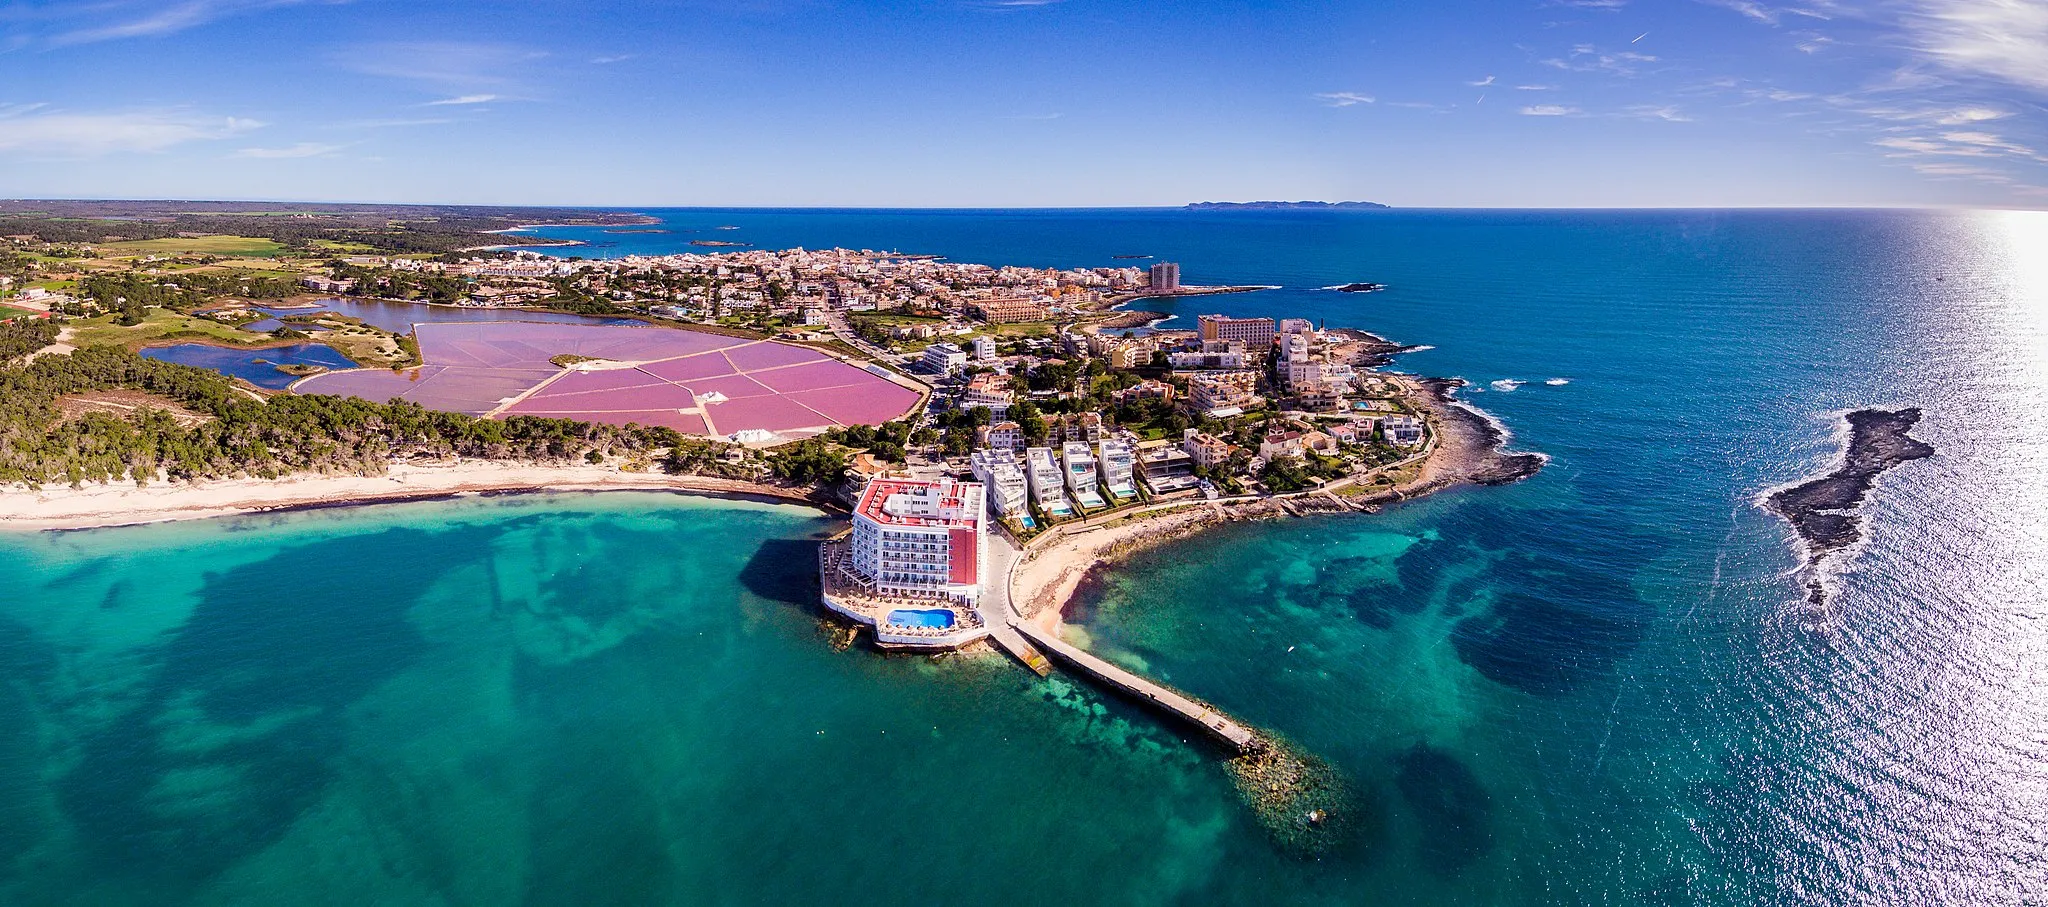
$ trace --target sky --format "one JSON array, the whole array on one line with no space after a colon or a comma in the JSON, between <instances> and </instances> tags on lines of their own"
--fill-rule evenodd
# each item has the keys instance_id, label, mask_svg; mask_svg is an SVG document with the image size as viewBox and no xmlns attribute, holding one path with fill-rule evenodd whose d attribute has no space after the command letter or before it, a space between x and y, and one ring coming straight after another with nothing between
<instances>
[{"instance_id":1,"label":"sky","mask_svg":"<svg viewBox=\"0 0 2048 907\"><path fill-rule=\"evenodd\" d=\"M964 207L1178 205L1197 200L1371 200L1404 207L2048 206L2048 0L1498 0L1231 2L1107 0L497 0L0 0L0 197L194 198L542 205Z\"/></svg>"}]
</instances>

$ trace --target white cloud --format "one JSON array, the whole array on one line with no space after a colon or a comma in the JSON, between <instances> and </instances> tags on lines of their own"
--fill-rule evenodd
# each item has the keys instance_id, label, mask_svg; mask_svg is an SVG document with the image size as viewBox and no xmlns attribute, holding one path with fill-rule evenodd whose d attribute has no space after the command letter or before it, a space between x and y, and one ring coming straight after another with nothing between
<instances>
[{"instance_id":1,"label":"white cloud","mask_svg":"<svg viewBox=\"0 0 2048 907\"><path fill-rule=\"evenodd\" d=\"M488 103L502 99L498 94L483 93L466 95L427 102L421 106L464 106Z\"/></svg>"},{"instance_id":2,"label":"white cloud","mask_svg":"<svg viewBox=\"0 0 2048 907\"><path fill-rule=\"evenodd\" d=\"M1316 93L1315 98L1322 100L1330 107L1347 107L1362 104L1372 104L1377 101L1374 97L1353 92Z\"/></svg>"},{"instance_id":3,"label":"white cloud","mask_svg":"<svg viewBox=\"0 0 2048 907\"><path fill-rule=\"evenodd\" d=\"M1810 8L1800 7L1774 7L1752 0L1700 0L1708 4L1732 10L1753 20L1774 26L1779 24L1784 16L1791 15L1821 20L1833 18L1829 13ZM1828 5L1827 0L1821 0L1820 5Z\"/></svg>"},{"instance_id":4,"label":"white cloud","mask_svg":"<svg viewBox=\"0 0 2048 907\"><path fill-rule=\"evenodd\" d=\"M350 130L364 129L402 128L450 124L457 121L446 118L392 118L390 119L371 119L346 121L326 124L325 128Z\"/></svg>"},{"instance_id":5,"label":"white cloud","mask_svg":"<svg viewBox=\"0 0 2048 907\"><path fill-rule=\"evenodd\" d=\"M1579 108L1561 105L1544 104L1521 107L1519 112L1526 116L1539 116L1552 117L1581 115L1582 111Z\"/></svg>"},{"instance_id":6,"label":"white cloud","mask_svg":"<svg viewBox=\"0 0 2048 907\"><path fill-rule=\"evenodd\" d=\"M279 148L269 148L253 147L240 149L234 153L233 157L259 159L295 159L328 156L348 146L342 145L306 142Z\"/></svg>"},{"instance_id":7,"label":"white cloud","mask_svg":"<svg viewBox=\"0 0 2048 907\"><path fill-rule=\"evenodd\" d=\"M1951 70L1995 78L2035 90L2048 90L2048 4L2035 0L1917 0L1918 9L1906 17L1904 24L1912 40L1925 55Z\"/></svg>"},{"instance_id":8,"label":"white cloud","mask_svg":"<svg viewBox=\"0 0 2048 907\"><path fill-rule=\"evenodd\" d=\"M1579 72L1603 72L1619 76L1630 77L1637 74L1639 64L1659 61L1658 56L1628 51L1608 53L1601 52L1592 44L1579 44L1574 46L1566 57L1543 59L1540 63L1560 70Z\"/></svg>"},{"instance_id":9,"label":"white cloud","mask_svg":"<svg viewBox=\"0 0 2048 907\"><path fill-rule=\"evenodd\" d=\"M1482 79L1469 81L1466 84L1473 87L1485 87L1493 85L1496 81L1495 75L1488 75Z\"/></svg>"},{"instance_id":10,"label":"white cloud","mask_svg":"<svg viewBox=\"0 0 2048 907\"><path fill-rule=\"evenodd\" d=\"M441 90L473 94L487 93L515 83L518 74L549 56L546 52L510 45L451 42L417 42L366 45L351 47L336 53L333 58L341 66L360 73L421 83Z\"/></svg>"},{"instance_id":11,"label":"white cloud","mask_svg":"<svg viewBox=\"0 0 2048 907\"><path fill-rule=\"evenodd\" d=\"M1527 91L1546 91L1557 90L1560 86L1547 84L1522 84L1515 86L1516 90Z\"/></svg>"},{"instance_id":12,"label":"white cloud","mask_svg":"<svg viewBox=\"0 0 2048 907\"><path fill-rule=\"evenodd\" d=\"M639 56L639 54L625 54L602 56L591 59L590 62L596 65L608 65L635 59Z\"/></svg>"},{"instance_id":13,"label":"white cloud","mask_svg":"<svg viewBox=\"0 0 2048 907\"><path fill-rule=\"evenodd\" d=\"M169 0L116 0L102 3L81 3L60 10L79 18L92 17L94 23L58 33L51 38L52 43L63 45L168 35L234 15L313 3L345 3L349 0Z\"/></svg>"},{"instance_id":14,"label":"white cloud","mask_svg":"<svg viewBox=\"0 0 2048 907\"><path fill-rule=\"evenodd\" d=\"M2010 112L1996 109L1976 107L1954 109L1940 114L1933 121L1941 125L1964 125L1999 120L2012 116Z\"/></svg>"},{"instance_id":15,"label":"white cloud","mask_svg":"<svg viewBox=\"0 0 2048 907\"><path fill-rule=\"evenodd\" d=\"M1628 116L1643 119L1651 119L1672 122L1691 122L1692 118L1681 113L1677 106L1641 105L1635 105L1624 109L1624 113Z\"/></svg>"},{"instance_id":16,"label":"white cloud","mask_svg":"<svg viewBox=\"0 0 2048 907\"><path fill-rule=\"evenodd\" d=\"M141 153L159 152L186 143L226 139L259 128L264 124L250 119L200 116L186 111L166 110L88 113L48 108L45 104L0 106L0 152L18 152L89 156L120 152Z\"/></svg>"}]
</instances>

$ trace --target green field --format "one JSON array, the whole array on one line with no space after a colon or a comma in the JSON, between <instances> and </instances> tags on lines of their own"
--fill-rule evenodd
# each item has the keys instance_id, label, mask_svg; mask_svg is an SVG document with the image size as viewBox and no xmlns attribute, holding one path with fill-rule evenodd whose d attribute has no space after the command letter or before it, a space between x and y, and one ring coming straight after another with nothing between
<instances>
[{"instance_id":1,"label":"green field","mask_svg":"<svg viewBox=\"0 0 2048 907\"><path fill-rule=\"evenodd\" d=\"M353 242L343 242L323 239L313 241L311 245L317 249L339 253L362 255L376 253L376 248L365 244Z\"/></svg>"},{"instance_id":2,"label":"green field","mask_svg":"<svg viewBox=\"0 0 2048 907\"><path fill-rule=\"evenodd\" d=\"M99 345L121 345L133 347L156 340L171 339L214 340L237 344L250 344L268 341L269 337L248 332L208 319L188 316L160 309L150 309L141 323L133 326L121 326L116 323L117 315L107 315L68 323L74 332L71 344L81 347Z\"/></svg>"},{"instance_id":3,"label":"green field","mask_svg":"<svg viewBox=\"0 0 2048 907\"><path fill-rule=\"evenodd\" d=\"M179 237L112 243L102 247L116 252L140 255L208 255L256 258L274 258L283 251L283 246L270 239L233 236L204 236L188 238Z\"/></svg>"}]
</instances>

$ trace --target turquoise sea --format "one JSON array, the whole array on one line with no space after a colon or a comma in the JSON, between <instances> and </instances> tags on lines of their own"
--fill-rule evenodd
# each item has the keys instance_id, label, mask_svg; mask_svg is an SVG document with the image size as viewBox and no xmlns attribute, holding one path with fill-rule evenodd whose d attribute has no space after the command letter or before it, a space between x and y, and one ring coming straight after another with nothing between
<instances>
[{"instance_id":1,"label":"turquoise sea","mask_svg":"<svg viewBox=\"0 0 2048 907\"><path fill-rule=\"evenodd\" d=\"M1059 675L1042 681L998 658L936 660L834 650L816 624L809 543L832 523L789 506L630 493L468 499L0 539L0 903L13 904L1463 904L2044 904L2048 879L2048 419L2048 215L1993 212L1653 212L711 211L665 211L666 235L549 227L589 256L688 250L689 239L901 249L1000 264L1111 265L1120 253L1181 261L1187 282L1280 284L1286 289L1179 303L1177 311L1305 315L1428 346L1396 367L1472 380L1467 397L1553 461L1529 482L1454 491L1379 514L1232 527L1143 557L1091 587L1077 617L1089 645L1275 730L1334 764L1350 787L1347 835L1314 860L1275 845L1240 802L1212 749L1139 709ZM1870 538L1833 577L1828 608L1804 604L1788 531L1754 503L1764 490L1829 468L1843 409L1917 404L1936 456L1887 473L1869 502ZM1362 296L1315 289L1353 280L1390 286Z\"/></svg>"}]
</instances>

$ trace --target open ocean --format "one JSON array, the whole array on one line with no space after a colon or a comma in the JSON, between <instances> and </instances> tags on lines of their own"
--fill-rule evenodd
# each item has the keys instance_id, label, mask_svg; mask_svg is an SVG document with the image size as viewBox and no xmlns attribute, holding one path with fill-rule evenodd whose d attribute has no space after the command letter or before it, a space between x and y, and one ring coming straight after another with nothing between
<instances>
[{"instance_id":1,"label":"open ocean","mask_svg":"<svg viewBox=\"0 0 2048 907\"><path fill-rule=\"evenodd\" d=\"M1165 304L1166 311L1306 316L1428 346L1395 367L1473 381L1467 397L1553 461L1522 485L1458 490L1378 514L1235 526L1140 558L1091 590L1079 617L1092 647L1277 731L1336 765L1350 788L1347 835L1320 860L1296 857L1267 839L1206 744L1062 673L1042 681L998 658L935 660L834 651L816 626L810 543L832 524L802 508L635 493L467 499L0 539L0 904L1614 904L2048 904L2048 252L2048 214L1878 211L1680 212L661 211L671 234L545 229L594 242L565 255L685 252L691 239L903 250L995 264L1111 266L1119 253L1179 261L1188 284L1280 284L1286 289ZM1841 411L1916 404L1936 456L1886 473L1868 503L1869 537L1836 577L1829 609L1805 607L1788 529L1755 503L1764 490L1829 469ZM1390 286L1361 296L1314 289L1354 280Z\"/></svg>"}]
</instances>

